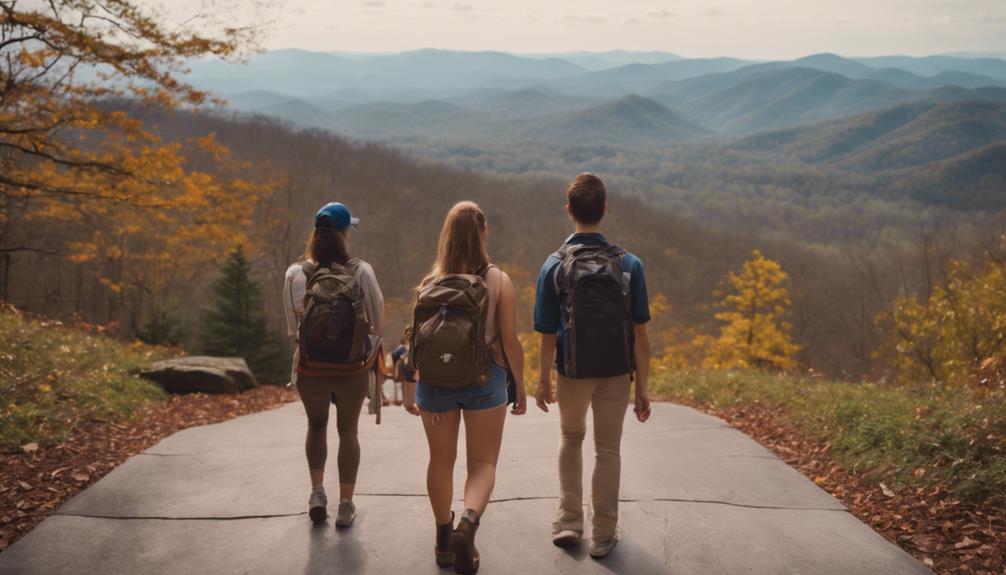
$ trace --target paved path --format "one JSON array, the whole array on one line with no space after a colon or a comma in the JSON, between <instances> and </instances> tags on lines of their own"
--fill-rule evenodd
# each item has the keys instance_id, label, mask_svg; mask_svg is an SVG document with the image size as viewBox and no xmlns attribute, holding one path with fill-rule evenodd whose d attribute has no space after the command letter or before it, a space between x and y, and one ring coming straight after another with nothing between
<instances>
[{"instance_id":1,"label":"paved path","mask_svg":"<svg viewBox=\"0 0 1006 575\"><path fill-rule=\"evenodd\" d=\"M398 409L387 409L383 426L365 415L360 425L363 450L356 525L348 530L312 526L306 515L307 479L302 440L306 423L299 402L279 409L177 433L132 459L70 501L0 556L0 574L226 574L443 573L432 562L433 524L425 493L425 444L419 420ZM929 573L923 566L850 515L841 504L749 438L714 418L677 405L659 404L647 425L637 423L629 412L623 444L622 541L605 561L592 561L584 547L568 552L550 545L550 524L557 487L556 454L559 433L556 414L533 413L508 419L496 490L479 535L483 573L570 573L775 574L886 574ZM329 493L337 493L334 454L330 456ZM457 494L463 480L464 456L458 458ZM336 442L333 417L330 445ZM589 462L592 448L584 448Z\"/></svg>"}]
</instances>

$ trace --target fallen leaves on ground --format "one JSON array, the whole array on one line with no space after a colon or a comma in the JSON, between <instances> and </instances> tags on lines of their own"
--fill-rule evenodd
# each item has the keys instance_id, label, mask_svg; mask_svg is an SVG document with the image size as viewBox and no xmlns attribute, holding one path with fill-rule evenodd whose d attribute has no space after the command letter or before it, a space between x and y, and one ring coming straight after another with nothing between
<instances>
[{"instance_id":1,"label":"fallen leaves on ground","mask_svg":"<svg viewBox=\"0 0 1006 575\"><path fill-rule=\"evenodd\" d=\"M297 398L295 390L272 386L263 386L235 395L217 395L197 394L174 396L152 406L129 421L109 422L95 422L61 444L45 447L34 443L13 447L0 454L0 552L29 531L50 512L132 456L150 447L166 436L185 428L219 422L235 417L276 407Z\"/></svg>"},{"instance_id":2,"label":"fallen leaves on ground","mask_svg":"<svg viewBox=\"0 0 1006 575\"><path fill-rule=\"evenodd\" d=\"M895 490L883 482L883 478L851 473L836 463L829 455L829 445L811 440L795 426L786 423L780 411L758 406L735 407L716 409L706 405L693 406L724 419L732 426L751 436L842 502L859 519L940 574L1006 575L1006 509L969 505L956 500L939 487L903 488Z\"/></svg>"}]
</instances>

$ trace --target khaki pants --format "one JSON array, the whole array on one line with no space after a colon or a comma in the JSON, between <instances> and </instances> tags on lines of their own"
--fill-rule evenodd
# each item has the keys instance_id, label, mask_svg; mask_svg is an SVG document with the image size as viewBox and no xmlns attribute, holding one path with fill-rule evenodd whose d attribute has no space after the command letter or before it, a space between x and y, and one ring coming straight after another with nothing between
<instances>
[{"instance_id":1,"label":"khaki pants","mask_svg":"<svg viewBox=\"0 0 1006 575\"><path fill-rule=\"evenodd\" d=\"M587 408L592 406L594 427L595 465L592 481L591 504L593 515L593 539L603 541L615 535L618 517L618 503L620 476L620 443L625 415L629 402L631 377L627 374L608 378L572 379L558 376L557 395L561 424L561 438L559 454L560 498L553 528L555 532L569 529L583 533L584 520L582 486L583 467L582 462L582 445L586 431Z\"/></svg>"}]
</instances>

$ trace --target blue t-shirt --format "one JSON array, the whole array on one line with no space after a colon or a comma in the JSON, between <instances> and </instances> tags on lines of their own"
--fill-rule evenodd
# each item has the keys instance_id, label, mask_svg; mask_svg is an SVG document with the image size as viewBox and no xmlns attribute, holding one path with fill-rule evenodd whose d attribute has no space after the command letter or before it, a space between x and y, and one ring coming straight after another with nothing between
<instances>
[{"instance_id":1,"label":"blue t-shirt","mask_svg":"<svg viewBox=\"0 0 1006 575\"><path fill-rule=\"evenodd\" d=\"M534 318L534 327L536 332L557 335L557 368L560 374L565 375L562 363L558 358L562 357L563 334L559 298L555 288L554 274L561 260L553 253L546 260L541 269L537 285ZM632 253L626 253L622 260L623 271L630 272L631 316L635 324L645 324L651 319L644 271L642 261ZM564 244L605 245L610 244L601 233L576 233L567 238Z\"/></svg>"},{"instance_id":2,"label":"blue t-shirt","mask_svg":"<svg viewBox=\"0 0 1006 575\"><path fill-rule=\"evenodd\" d=\"M402 361L399 365L398 369L400 370L401 374L406 381L412 382L415 378L415 371L410 369L407 367L408 355L408 349L404 344L400 344L392 353L392 359L393 363L398 362L400 358Z\"/></svg>"}]
</instances>

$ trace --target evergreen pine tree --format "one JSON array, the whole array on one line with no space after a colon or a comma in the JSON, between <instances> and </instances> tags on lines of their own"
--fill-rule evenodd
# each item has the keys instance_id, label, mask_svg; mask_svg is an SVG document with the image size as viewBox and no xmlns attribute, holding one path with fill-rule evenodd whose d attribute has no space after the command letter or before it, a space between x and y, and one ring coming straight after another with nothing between
<instances>
[{"instance_id":1,"label":"evergreen pine tree","mask_svg":"<svg viewBox=\"0 0 1006 575\"><path fill-rule=\"evenodd\" d=\"M211 285L210 304L204 309L199 322L200 347L203 353L220 356L236 356L244 358L257 378L264 382L277 382L283 373L282 354L283 348L269 330L260 285L251 278L250 266L240 246L231 253L222 269L222 276Z\"/></svg>"}]
</instances>

